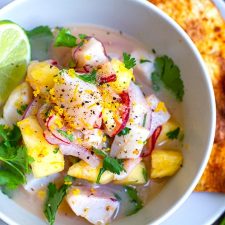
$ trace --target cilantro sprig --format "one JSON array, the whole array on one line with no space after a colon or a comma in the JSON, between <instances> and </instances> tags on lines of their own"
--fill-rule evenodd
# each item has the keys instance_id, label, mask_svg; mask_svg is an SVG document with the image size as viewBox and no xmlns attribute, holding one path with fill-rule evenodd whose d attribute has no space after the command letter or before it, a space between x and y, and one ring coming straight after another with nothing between
<instances>
[{"instance_id":1,"label":"cilantro sprig","mask_svg":"<svg viewBox=\"0 0 225 225\"><path fill-rule=\"evenodd\" d=\"M94 70L92 72L88 74L80 75L77 77L84 81L88 83L95 84L96 84L96 76L97 72L98 71Z\"/></svg>"},{"instance_id":2,"label":"cilantro sprig","mask_svg":"<svg viewBox=\"0 0 225 225\"><path fill-rule=\"evenodd\" d=\"M150 63L151 61L147 59L143 58L141 58L139 62L141 63L139 64L148 63L146 62Z\"/></svg>"},{"instance_id":3,"label":"cilantro sprig","mask_svg":"<svg viewBox=\"0 0 225 225\"><path fill-rule=\"evenodd\" d=\"M73 47L77 46L77 38L71 34L71 31L67 28L64 28L60 29L55 39L55 41L54 46L57 47L63 46L64 47Z\"/></svg>"},{"instance_id":4,"label":"cilantro sprig","mask_svg":"<svg viewBox=\"0 0 225 225\"><path fill-rule=\"evenodd\" d=\"M125 191L127 194L131 203L133 204L133 208L129 213L128 211L127 216L129 216L134 214L138 212L139 210L143 208L143 203L142 201L139 197L136 189L130 186L125 186L124 185Z\"/></svg>"},{"instance_id":5,"label":"cilantro sprig","mask_svg":"<svg viewBox=\"0 0 225 225\"><path fill-rule=\"evenodd\" d=\"M180 131L180 129L178 126L177 128L173 130L166 133L167 137L170 139L177 139L179 135Z\"/></svg>"},{"instance_id":6,"label":"cilantro sprig","mask_svg":"<svg viewBox=\"0 0 225 225\"><path fill-rule=\"evenodd\" d=\"M70 177L66 176L64 180L65 180L65 182L62 186L57 189L56 185L53 183L49 183L48 187L47 196L44 207L44 213L50 225L52 225L54 224L56 215L58 208L66 195L69 188L72 184L72 179L71 181Z\"/></svg>"},{"instance_id":7,"label":"cilantro sprig","mask_svg":"<svg viewBox=\"0 0 225 225\"><path fill-rule=\"evenodd\" d=\"M136 62L135 58L132 58L131 55L125 52L123 54L123 61L125 65L126 68L129 69L133 68L136 64Z\"/></svg>"},{"instance_id":8,"label":"cilantro sprig","mask_svg":"<svg viewBox=\"0 0 225 225\"><path fill-rule=\"evenodd\" d=\"M111 172L119 175L122 171L126 171L125 170L122 163L123 163L122 160L117 159L113 158L108 155L103 151L95 148L93 148L94 153L99 156L103 157L103 167L101 168L97 178L96 183L99 183L102 175L107 170Z\"/></svg>"},{"instance_id":9,"label":"cilantro sprig","mask_svg":"<svg viewBox=\"0 0 225 225\"><path fill-rule=\"evenodd\" d=\"M35 28L26 32L27 36L28 36L31 47L31 56L32 60L44 60L49 59L49 49L53 40L53 34L51 30L48 26L39 26Z\"/></svg>"},{"instance_id":10,"label":"cilantro sprig","mask_svg":"<svg viewBox=\"0 0 225 225\"><path fill-rule=\"evenodd\" d=\"M161 83L162 84L169 90L174 94L178 101L182 101L183 100L184 92L184 86L183 82L181 78L180 71L177 65L176 66L172 59L165 55L164 56L156 57L154 65L155 69L153 73L152 71L151 77L154 91L159 91L161 87Z\"/></svg>"},{"instance_id":11,"label":"cilantro sprig","mask_svg":"<svg viewBox=\"0 0 225 225\"><path fill-rule=\"evenodd\" d=\"M17 109L17 113L20 115L23 115L28 106L28 104L24 104L20 106L21 107Z\"/></svg>"},{"instance_id":12,"label":"cilantro sprig","mask_svg":"<svg viewBox=\"0 0 225 225\"><path fill-rule=\"evenodd\" d=\"M16 189L20 185L26 183L26 174L30 173L30 169L29 165L33 159L28 156L26 147L20 145L21 139L21 133L18 127L14 125L13 128L9 128L4 126L5 125L0 125L0 136L2 140L0 144L0 185L4 193L10 194L11 190Z\"/></svg>"}]
</instances>

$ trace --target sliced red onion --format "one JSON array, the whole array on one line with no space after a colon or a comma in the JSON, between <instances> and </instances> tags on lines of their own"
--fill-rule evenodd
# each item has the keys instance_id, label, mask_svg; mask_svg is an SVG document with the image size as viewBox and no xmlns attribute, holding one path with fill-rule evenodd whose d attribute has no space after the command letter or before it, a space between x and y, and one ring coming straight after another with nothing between
<instances>
[{"instance_id":1,"label":"sliced red onion","mask_svg":"<svg viewBox=\"0 0 225 225\"><path fill-rule=\"evenodd\" d=\"M90 151L83 147L77 144L71 143L73 144L60 144L59 146L61 151L63 155L71 155L79 158L83 160L91 166L93 167L97 167L99 165L100 161L100 159L95 155L93 151Z\"/></svg>"},{"instance_id":2,"label":"sliced red onion","mask_svg":"<svg viewBox=\"0 0 225 225\"><path fill-rule=\"evenodd\" d=\"M38 98L34 98L36 99L33 99L31 103L29 104L22 117L22 119L23 119L29 116L36 115L40 106L40 100L39 102Z\"/></svg>"},{"instance_id":3,"label":"sliced red onion","mask_svg":"<svg viewBox=\"0 0 225 225\"><path fill-rule=\"evenodd\" d=\"M145 123L144 127L149 130L151 130L151 124L152 118L152 114L151 110L149 110L146 115L145 119Z\"/></svg>"},{"instance_id":4,"label":"sliced red onion","mask_svg":"<svg viewBox=\"0 0 225 225\"><path fill-rule=\"evenodd\" d=\"M150 156L152 152L155 147L156 142L161 132L162 128L162 126L158 126L160 127L156 128L151 137L148 141L147 146L145 146L144 150L142 152L141 156L144 158Z\"/></svg>"},{"instance_id":5,"label":"sliced red onion","mask_svg":"<svg viewBox=\"0 0 225 225\"><path fill-rule=\"evenodd\" d=\"M63 136L56 130L51 128L52 125L54 125L54 120L55 122L56 117L57 116L53 115L49 117L46 122L47 126L47 129L51 132L53 136L64 143L69 144L71 143L71 141L67 139L67 138ZM66 131L63 127L62 129L59 129L65 131Z\"/></svg>"},{"instance_id":6,"label":"sliced red onion","mask_svg":"<svg viewBox=\"0 0 225 225\"><path fill-rule=\"evenodd\" d=\"M53 136L51 132L47 130L46 129L43 133L43 135L46 140L49 144L53 145L66 144L60 140L54 136Z\"/></svg>"}]
</instances>

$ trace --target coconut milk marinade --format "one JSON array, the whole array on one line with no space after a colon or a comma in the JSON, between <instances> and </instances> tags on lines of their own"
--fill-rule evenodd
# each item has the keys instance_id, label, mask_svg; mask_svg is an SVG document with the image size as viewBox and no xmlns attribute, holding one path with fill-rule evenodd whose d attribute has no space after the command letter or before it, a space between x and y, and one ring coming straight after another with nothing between
<instances>
[{"instance_id":1,"label":"coconut milk marinade","mask_svg":"<svg viewBox=\"0 0 225 225\"><path fill-rule=\"evenodd\" d=\"M33 159L31 163L31 174L27 175L27 183L20 186L13 195L13 199L20 205L41 218L46 218L50 224L84 224L89 222L93 224L105 224L136 213L163 188L166 180L177 172L182 165L183 159L182 152L184 132L183 128L181 103L183 96L183 83L176 65L169 56L161 56L157 54L157 49L147 49L141 43L119 31L93 26L78 26L67 28L59 28L52 30L54 37L48 51L48 59L30 62L25 80L29 97L22 96L21 104L26 103L27 107L20 117L15 121L22 134L22 141ZM15 103L15 99L9 97L8 107ZM59 204L58 211L52 209L52 204ZM176 74L175 79L168 79L168 74ZM181 86L178 91L170 82L177 82L175 86Z\"/></svg>"}]
</instances>

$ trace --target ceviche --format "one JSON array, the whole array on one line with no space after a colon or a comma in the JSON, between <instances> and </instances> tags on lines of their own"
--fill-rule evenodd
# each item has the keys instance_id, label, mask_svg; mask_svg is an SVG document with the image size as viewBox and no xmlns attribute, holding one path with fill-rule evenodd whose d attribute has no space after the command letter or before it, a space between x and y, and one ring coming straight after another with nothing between
<instances>
[{"instance_id":1,"label":"ceviche","mask_svg":"<svg viewBox=\"0 0 225 225\"><path fill-rule=\"evenodd\" d=\"M22 195L29 203L29 198L39 203L39 216L45 216L49 224L54 224L57 210L59 215L67 216L75 222L80 217L93 224L107 224L118 218L135 214L142 208L147 201L149 191L155 183L164 182L166 177L174 175L182 165L183 157L181 152L184 135L182 123L175 114L179 114L179 105L184 95L184 88L179 69L170 57L165 55L158 55L156 50L146 49L136 41L120 32L90 26L58 27L51 29L46 26L40 26L29 31L24 31L17 25L8 21L0 23L0 33L2 38L9 28L12 34L19 33L15 40L21 40L19 51L18 45L6 46L0 54L0 62L10 62L11 70L4 66L4 73L0 74L6 84L0 96L2 107L2 116L0 128L1 143L0 148L0 185L3 192L19 202ZM8 50L7 57L1 55L10 48L18 50ZM23 63L17 64L18 60L23 54ZM31 61L27 56L31 46ZM172 106L171 101L176 102L176 107ZM22 74L18 79L14 78L18 74ZM7 42L11 43L9 34ZM15 81L12 86L10 79Z\"/></svg>"}]
</instances>

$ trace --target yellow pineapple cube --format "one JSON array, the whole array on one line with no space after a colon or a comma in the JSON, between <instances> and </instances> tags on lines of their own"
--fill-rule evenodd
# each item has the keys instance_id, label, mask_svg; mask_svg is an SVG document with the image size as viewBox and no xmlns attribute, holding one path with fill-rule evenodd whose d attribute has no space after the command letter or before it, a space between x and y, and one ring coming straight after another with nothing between
<instances>
[{"instance_id":1,"label":"yellow pineapple cube","mask_svg":"<svg viewBox=\"0 0 225 225\"><path fill-rule=\"evenodd\" d=\"M28 68L27 77L26 79L34 90L36 90L38 94L50 89L54 86L54 80L55 76L57 76L59 72L59 70L57 67L53 66L47 62L41 62L33 61L29 66Z\"/></svg>"},{"instance_id":2,"label":"yellow pineapple cube","mask_svg":"<svg viewBox=\"0 0 225 225\"><path fill-rule=\"evenodd\" d=\"M145 184L147 181L147 173L145 165L143 162L140 162L131 172L125 179L119 180L115 180L114 182L115 184L128 185L136 185Z\"/></svg>"},{"instance_id":3,"label":"yellow pineapple cube","mask_svg":"<svg viewBox=\"0 0 225 225\"><path fill-rule=\"evenodd\" d=\"M131 80L135 77L134 76L132 70L133 69L127 69L124 64L124 63L116 59L112 59L111 63L114 71L116 72L116 77L117 77L116 81L108 83L111 87L116 93L120 93L127 90L129 88Z\"/></svg>"},{"instance_id":4,"label":"yellow pineapple cube","mask_svg":"<svg viewBox=\"0 0 225 225\"><path fill-rule=\"evenodd\" d=\"M31 164L33 175L37 178L43 177L46 176L62 171L64 168L64 158L61 152L60 151L56 151L54 150L58 147L56 145L52 145L48 143L45 139L43 135L43 131L38 122L36 118L31 116L32 117L28 117L17 123L20 129L22 134L23 140L28 151L28 155L32 157L34 160Z\"/></svg>"},{"instance_id":5,"label":"yellow pineapple cube","mask_svg":"<svg viewBox=\"0 0 225 225\"><path fill-rule=\"evenodd\" d=\"M96 168L91 167L90 165L85 162L85 161L82 160L70 167L68 171L68 175L73 176L73 177L87 180L91 182L96 182L99 172L102 166L102 164L101 164ZM106 184L112 181L114 176L110 171L105 171L102 175L100 179L100 184Z\"/></svg>"},{"instance_id":6,"label":"yellow pineapple cube","mask_svg":"<svg viewBox=\"0 0 225 225\"><path fill-rule=\"evenodd\" d=\"M183 162L183 157L181 152L180 151L168 150L154 149L151 156L151 166L150 177L153 178L160 178L174 175L179 169L181 166Z\"/></svg>"}]
</instances>

